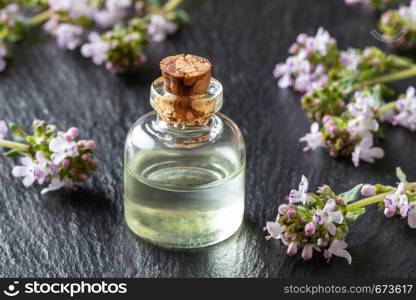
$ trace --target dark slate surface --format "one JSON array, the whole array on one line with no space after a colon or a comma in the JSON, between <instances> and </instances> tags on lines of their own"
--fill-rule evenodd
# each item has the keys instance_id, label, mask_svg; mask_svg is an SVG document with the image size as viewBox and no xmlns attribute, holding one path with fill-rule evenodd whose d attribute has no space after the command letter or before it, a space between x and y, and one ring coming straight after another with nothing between
<instances>
[{"instance_id":1,"label":"dark slate surface","mask_svg":"<svg viewBox=\"0 0 416 300\"><path fill-rule=\"evenodd\" d=\"M403 220L387 219L374 207L369 209L367 216L352 225L348 240L354 264L349 267L344 260L336 259L328 265L318 253L310 262L285 256L285 248L277 241L265 242L262 228L266 221L274 219L278 205L291 188L297 186L301 174L308 175L312 189L323 183L329 183L338 192L364 181L394 184L394 169L398 164L416 177L415 155L416 135L406 130L386 127L386 141L381 142L387 153L385 158L373 165L365 164L356 170L348 160L333 160L325 152L303 153L301 145L296 141L308 130L309 125L298 103L299 96L288 90L279 90L271 74L274 64L283 60L291 43L300 32L314 33L319 26L324 26L338 39L341 47L353 46L380 45L369 33L378 18L373 11L360 7L346 7L341 0L326 0L192 1L192 23L172 38L149 49L149 63L136 75L114 76L76 53L59 50L52 39L38 29L15 49L15 58L6 72L0 75L0 119L11 120L29 126L34 117L45 119L64 128L74 125L81 127L83 136L96 139L99 149L100 170L89 183L75 192L61 191L40 196L37 188L25 189L20 182L9 175L13 161L3 158L0 165L0 276L85 277L378 277L416 277L416 232L409 229ZM166 250L150 245L135 237L125 226L123 214L123 145L126 132L135 120L151 109L148 102L149 84L158 74L158 61L165 56L182 52L192 53L208 57L215 66L215 76L224 84L226 100L223 111L238 123L246 139L248 156L246 211L244 224L240 232L224 243L201 250L184 252ZM406 83L395 86L404 90Z\"/></svg>"}]
</instances>

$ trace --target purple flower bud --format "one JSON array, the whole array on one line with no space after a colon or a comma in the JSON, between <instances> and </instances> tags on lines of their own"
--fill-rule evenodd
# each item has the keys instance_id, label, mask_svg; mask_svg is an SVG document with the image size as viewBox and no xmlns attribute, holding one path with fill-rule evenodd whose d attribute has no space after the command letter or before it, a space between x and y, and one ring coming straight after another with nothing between
<instances>
[{"instance_id":1,"label":"purple flower bud","mask_svg":"<svg viewBox=\"0 0 416 300\"><path fill-rule=\"evenodd\" d=\"M289 209L289 207L285 204L283 204L279 206L278 210L279 214L284 215L286 215Z\"/></svg>"},{"instance_id":2,"label":"purple flower bud","mask_svg":"<svg viewBox=\"0 0 416 300\"><path fill-rule=\"evenodd\" d=\"M374 185L366 184L362 187L361 192L361 194L364 196L368 197L373 196L376 194L376 187Z\"/></svg>"},{"instance_id":3,"label":"purple flower bud","mask_svg":"<svg viewBox=\"0 0 416 300\"><path fill-rule=\"evenodd\" d=\"M324 193L328 193L330 191L330 187L327 185L323 185L322 188L321 188Z\"/></svg>"},{"instance_id":4,"label":"purple flower bud","mask_svg":"<svg viewBox=\"0 0 416 300\"><path fill-rule=\"evenodd\" d=\"M344 199L343 198L339 198L338 200L337 198L337 203L341 205L345 204L344 203Z\"/></svg>"},{"instance_id":5,"label":"purple flower bud","mask_svg":"<svg viewBox=\"0 0 416 300\"><path fill-rule=\"evenodd\" d=\"M289 48L290 53L297 53L295 52L299 51L300 48L298 44L296 43L295 43L291 45L290 50Z\"/></svg>"},{"instance_id":6,"label":"purple flower bud","mask_svg":"<svg viewBox=\"0 0 416 300\"><path fill-rule=\"evenodd\" d=\"M368 58L369 57L372 55L372 50L368 48L366 49L365 49L363 53L364 57Z\"/></svg>"},{"instance_id":7,"label":"purple flower bud","mask_svg":"<svg viewBox=\"0 0 416 300\"><path fill-rule=\"evenodd\" d=\"M338 130L337 126L333 125L329 128L331 129L329 130L332 134L336 134L338 131Z\"/></svg>"},{"instance_id":8,"label":"purple flower bud","mask_svg":"<svg viewBox=\"0 0 416 300\"><path fill-rule=\"evenodd\" d=\"M330 251L326 250L324 252L324 258L328 260L330 260L332 257L332 253Z\"/></svg>"},{"instance_id":9,"label":"purple flower bud","mask_svg":"<svg viewBox=\"0 0 416 300\"><path fill-rule=\"evenodd\" d=\"M308 37L308 35L304 33L302 33L298 35L297 39L297 43L302 44L303 44L307 41Z\"/></svg>"},{"instance_id":10,"label":"purple flower bud","mask_svg":"<svg viewBox=\"0 0 416 300\"><path fill-rule=\"evenodd\" d=\"M346 108L346 104L343 102L339 104L339 108L342 110L344 110Z\"/></svg>"},{"instance_id":11,"label":"purple flower bud","mask_svg":"<svg viewBox=\"0 0 416 300\"><path fill-rule=\"evenodd\" d=\"M90 156L87 154L83 154L81 158L83 159L81 160L88 161L90 160Z\"/></svg>"},{"instance_id":12,"label":"purple flower bud","mask_svg":"<svg viewBox=\"0 0 416 300\"><path fill-rule=\"evenodd\" d=\"M313 245L311 244L306 244L303 249L302 253L302 257L304 260L308 260L312 258L313 254Z\"/></svg>"},{"instance_id":13,"label":"purple flower bud","mask_svg":"<svg viewBox=\"0 0 416 300\"><path fill-rule=\"evenodd\" d=\"M296 210L294 209L290 209L287 211L287 215L291 218L295 217L296 215Z\"/></svg>"},{"instance_id":14,"label":"purple flower bud","mask_svg":"<svg viewBox=\"0 0 416 300\"><path fill-rule=\"evenodd\" d=\"M58 170L56 165L54 164L53 163L50 167L50 170L52 174L56 174Z\"/></svg>"},{"instance_id":15,"label":"purple flower bud","mask_svg":"<svg viewBox=\"0 0 416 300\"><path fill-rule=\"evenodd\" d=\"M70 166L70 162L69 159L64 159L61 164L64 169L65 167L65 169L69 167Z\"/></svg>"},{"instance_id":16,"label":"purple flower bud","mask_svg":"<svg viewBox=\"0 0 416 300\"><path fill-rule=\"evenodd\" d=\"M317 224L320 224L322 219L320 215L316 213L315 213L313 217L313 222Z\"/></svg>"},{"instance_id":17,"label":"purple flower bud","mask_svg":"<svg viewBox=\"0 0 416 300\"><path fill-rule=\"evenodd\" d=\"M93 140L89 140L88 142L87 140L86 147L92 150L94 150L96 146L94 141Z\"/></svg>"},{"instance_id":18,"label":"purple flower bud","mask_svg":"<svg viewBox=\"0 0 416 300\"><path fill-rule=\"evenodd\" d=\"M392 209L388 207L386 207L384 211L384 215L387 217L391 217L395 215L395 211Z\"/></svg>"},{"instance_id":19,"label":"purple flower bud","mask_svg":"<svg viewBox=\"0 0 416 300\"><path fill-rule=\"evenodd\" d=\"M74 127L70 127L72 128L68 129L67 134L73 137L74 138L78 136L79 136L80 133L78 128Z\"/></svg>"},{"instance_id":20,"label":"purple flower bud","mask_svg":"<svg viewBox=\"0 0 416 300\"><path fill-rule=\"evenodd\" d=\"M321 99L317 98L319 99L315 99L314 102L315 105L320 105L322 103Z\"/></svg>"},{"instance_id":21,"label":"purple flower bud","mask_svg":"<svg viewBox=\"0 0 416 300\"><path fill-rule=\"evenodd\" d=\"M315 234L315 230L316 228L314 223L313 222L309 222L311 223L306 224L305 229L305 234L308 236L313 236L311 235Z\"/></svg>"},{"instance_id":22,"label":"purple flower bud","mask_svg":"<svg viewBox=\"0 0 416 300\"><path fill-rule=\"evenodd\" d=\"M294 241L292 241L289 245L287 251L287 255L292 256L296 255L296 254L298 250L298 242Z\"/></svg>"},{"instance_id":23,"label":"purple flower bud","mask_svg":"<svg viewBox=\"0 0 416 300\"><path fill-rule=\"evenodd\" d=\"M85 146L85 145L84 141L78 141L77 143L77 147L80 148L86 147Z\"/></svg>"},{"instance_id":24,"label":"purple flower bud","mask_svg":"<svg viewBox=\"0 0 416 300\"><path fill-rule=\"evenodd\" d=\"M325 115L322 120L324 122L322 123L327 123L333 120L331 118L329 115Z\"/></svg>"},{"instance_id":25,"label":"purple flower bud","mask_svg":"<svg viewBox=\"0 0 416 300\"><path fill-rule=\"evenodd\" d=\"M81 182L86 181L88 180L88 176L85 174L80 174L79 177L79 179Z\"/></svg>"}]
</instances>

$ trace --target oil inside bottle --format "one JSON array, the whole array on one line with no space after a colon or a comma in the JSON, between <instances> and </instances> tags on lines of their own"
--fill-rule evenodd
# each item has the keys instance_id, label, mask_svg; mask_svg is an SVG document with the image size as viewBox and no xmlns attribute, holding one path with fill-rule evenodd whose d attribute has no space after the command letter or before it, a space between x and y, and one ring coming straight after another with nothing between
<instances>
[{"instance_id":1,"label":"oil inside bottle","mask_svg":"<svg viewBox=\"0 0 416 300\"><path fill-rule=\"evenodd\" d=\"M140 236L154 243L167 247L190 248L201 247L217 243L231 236L239 227L242 222L244 207L244 195L245 165L237 166L232 163L235 159L227 157L230 152L224 149L224 151L203 153L189 157L181 155L170 154L169 158L164 151L140 151L129 163L125 162L125 215L127 223L131 230Z\"/></svg>"}]
</instances>

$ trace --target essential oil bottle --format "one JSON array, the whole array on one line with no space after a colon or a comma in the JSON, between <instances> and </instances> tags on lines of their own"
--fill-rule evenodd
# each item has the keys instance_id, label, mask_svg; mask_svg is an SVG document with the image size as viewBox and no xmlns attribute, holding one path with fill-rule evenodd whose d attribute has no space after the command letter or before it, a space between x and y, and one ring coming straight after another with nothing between
<instances>
[{"instance_id":1,"label":"essential oil bottle","mask_svg":"<svg viewBox=\"0 0 416 300\"><path fill-rule=\"evenodd\" d=\"M242 223L244 208L246 155L243 137L237 125L229 118L218 112L223 105L223 90L220 82L211 77L212 64L206 59L198 56L180 54L163 59L160 64L162 75L151 84L150 101L154 111L143 116L132 126L128 134L125 149L125 218L130 229L139 236L151 242L162 246L174 248L195 248L214 244L224 240L236 232Z\"/></svg>"}]
</instances>

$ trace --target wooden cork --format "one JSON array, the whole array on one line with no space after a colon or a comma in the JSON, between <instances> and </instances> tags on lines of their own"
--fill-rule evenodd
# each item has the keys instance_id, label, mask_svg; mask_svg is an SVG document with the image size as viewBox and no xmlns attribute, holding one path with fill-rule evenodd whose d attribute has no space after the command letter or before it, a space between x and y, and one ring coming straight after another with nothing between
<instances>
[{"instance_id":1,"label":"wooden cork","mask_svg":"<svg viewBox=\"0 0 416 300\"><path fill-rule=\"evenodd\" d=\"M202 57L186 54L178 54L180 55L170 56L165 58L160 62L160 66L164 80L165 89L169 92L177 96L187 96L202 95L207 93L211 78L212 66L208 59Z\"/></svg>"}]
</instances>

